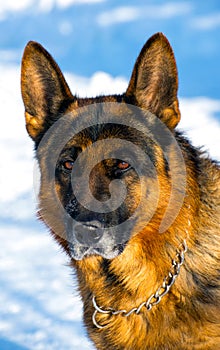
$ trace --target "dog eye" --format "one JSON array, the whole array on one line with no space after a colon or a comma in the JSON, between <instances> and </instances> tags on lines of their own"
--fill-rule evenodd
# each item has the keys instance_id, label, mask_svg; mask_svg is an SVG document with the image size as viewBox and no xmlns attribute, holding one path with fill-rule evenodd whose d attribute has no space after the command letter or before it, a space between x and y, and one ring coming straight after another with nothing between
<instances>
[{"instance_id":1,"label":"dog eye","mask_svg":"<svg viewBox=\"0 0 220 350\"><path fill-rule=\"evenodd\" d=\"M128 162L122 161L120 162L119 162L117 166L119 168L117 169L124 170L125 170L129 168L130 166L130 164Z\"/></svg>"},{"instance_id":2,"label":"dog eye","mask_svg":"<svg viewBox=\"0 0 220 350\"><path fill-rule=\"evenodd\" d=\"M62 163L64 164L62 164L64 169L67 170L71 171L73 168L73 166L74 162L70 160L67 160Z\"/></svg>"},{"instance_id":3,"label":"dog eye","mask_svg":"<svg viewBox=\"0 0 220 350\"><path fill-rule=\"evenodd\" d=\"M125 172L125 171L130 169L131 167L131 166L128 162L124 161L119 161L117 165L117 170L120 172Z\"/></svg>"}]
</instances>

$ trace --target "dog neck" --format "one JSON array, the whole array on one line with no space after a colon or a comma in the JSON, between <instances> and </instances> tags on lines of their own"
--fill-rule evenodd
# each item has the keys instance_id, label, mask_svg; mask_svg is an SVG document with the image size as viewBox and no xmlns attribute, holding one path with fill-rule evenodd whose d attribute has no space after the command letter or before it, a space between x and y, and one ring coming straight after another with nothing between
<instances>
[{"instance_id":1,"label":"dog neck","mask_svg":"<svg viewBox=\"0 0 220 350\"><path fill-rule=\"evenodd\" d=\"M101 314L113 316L122 315L125 317L129 317L132 313L137 315L141 312L143 307L144 307L149 311L155 306L160 303L163 297L167 295L170 290L176 279L180 273L181 266L183 265L185 257L185 253L187 252L187 245L185 239L177 250L175 258L172 261L172 265L170 270L168 274L164 279L162 284L147 300L142 302L138 307L134 307L129 311L124 309L118 310L114 309L113 307L106 309L102 307L98 306L95 296L93 296L92 300L94 311L92 318L93 323L97 328L101 329L105 328L105 325L101 325L96 321L97 314Z\"/></svg>"},{"instance_id":2,"label":"dog neck","mask_svg":"<svg viewBox=\"0 0 220 350\"><path fill-rule=\"evenodd\" d=\"M182 241L174 246L164 242L164 238L161 234L161 241L153 243L148 248L148 256L152 255L146 265L146 254L141 237L135 239L125 251L119 256L111 261L98 256L94 256L88 257L79 262L74 262L74 266L77 268L80 290L85 304L92 304L93 313L87 315L88 322L100 329L102 329L109 325L113 319L119 315L124 316L127 320L132 315L139 316L149 312L157 307L160 302L168 297L168 294L180 273L182 265L184 264L185 254L187 251L187 245L186 241L189 235L191 223L188 219L188 227L184 229ZM140 250L140 244L143 248L141 254L135 256L135 252ZM157 261L154 260L154 250L161 250L156 252ZM121 298L115 297L121 294ZM142 261L145 260L145 265Z\"/></svg>"}]
</instances>

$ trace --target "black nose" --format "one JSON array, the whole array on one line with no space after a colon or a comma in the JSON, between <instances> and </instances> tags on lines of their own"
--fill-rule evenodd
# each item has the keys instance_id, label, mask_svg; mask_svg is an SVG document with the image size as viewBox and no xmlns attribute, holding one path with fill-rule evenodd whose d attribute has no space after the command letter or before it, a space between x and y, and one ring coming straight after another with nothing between
<instances>
[{"instance_id":1,"label":"black nose","mask_svg":"<svg viewBox=\"0 0 220 350\"><path fill-rule=\"evenodd\" d=\"M74 226L74 230L75 236L78 242L84 245L89 246L93 246L97 243L99 242L102 237L104 232L102 224L98 221L96 220L92 220L94 221L88 221L79 223L79 222Z\"/></svg>"}]
</instances>

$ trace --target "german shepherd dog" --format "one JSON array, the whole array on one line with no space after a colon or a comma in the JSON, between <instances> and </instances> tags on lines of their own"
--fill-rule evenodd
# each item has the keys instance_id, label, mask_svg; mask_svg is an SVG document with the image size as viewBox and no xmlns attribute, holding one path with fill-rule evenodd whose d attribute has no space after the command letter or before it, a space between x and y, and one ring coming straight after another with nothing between
<instances>
[{"instance_id":1,"label":"german shepherd dog","mask_svg":"<svg viewBox=\"0 0 220 350\"><path fill-rule=\"evenodd\" d=\"M37 42L29 42L25 49L22 62L21 84L27 130L34 143L41 176L38 214L70 258L70 265L76 272L84 308L84 321L89 335L97 349L104 350L193 350L220 350L220 170L217 163L201 150L193 147L184 135L176 129L180 116L177 94L178 87L177 68L172 48L164 35L158 32L145 43L135 64L127 90L123 95L100 96L93 98L79 98L72 94L58 66L48 52Z\"/></svg>"}]
</instances>

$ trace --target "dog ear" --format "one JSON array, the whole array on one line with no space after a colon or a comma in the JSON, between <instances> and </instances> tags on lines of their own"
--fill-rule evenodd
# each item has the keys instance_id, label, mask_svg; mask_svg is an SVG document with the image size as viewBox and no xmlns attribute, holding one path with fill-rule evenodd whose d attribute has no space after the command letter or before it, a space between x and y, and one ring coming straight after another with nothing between
<instances>
[{"instance_id":1,"label":"dog ear","mask_svg":"<svg viewBox=\"0 0 220 350\"><path fill-rule=\"evenodd\" d=\"M74 99L60 69L52 57L40 44L31 41L27 45L24 51L22 60L21 77L21 86L22 96L25 107L26 128L29 134L35 142L39 141L44 132L48 129L62 111L68 104L68 103Z\"/></svg>"},{"instance_id":2,"label":"dog ear","mask_svg":"<svg viewBox=\"0 0 220 350\"><path fill-rule=\"evenodd\" d=\"M157 33L148 40L144 46L135 64L127 91L126 90L126 95L131 102L141 108L146 109L156 115L171 129L175 128L180 119L180 113L179 111L177 94L178 86L177 67L172 49L166 37L161 33Z\"/></svg>"}]
</instances>

